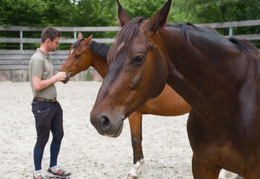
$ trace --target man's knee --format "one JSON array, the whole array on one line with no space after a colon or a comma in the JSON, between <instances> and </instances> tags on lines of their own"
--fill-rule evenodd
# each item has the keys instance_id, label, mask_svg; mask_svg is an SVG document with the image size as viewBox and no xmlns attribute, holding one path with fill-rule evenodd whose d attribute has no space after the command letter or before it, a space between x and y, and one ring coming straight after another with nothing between
<instances>
[{"instance_id":1,"label":"man's knee","mask_svg":"<svg viewBox=\"0 0 260 179\"><path fill-rule=\"evenodd\" d=\"M46 137L38 138L40 137L37 138L36 147L40 149L43 149L48 141L49 137L50 136L44 136Z\"/></svg>"},{"instance_id":2,"label":"man's knee","mask_svg":"<svg viewBox=\"0 0 260 179\"><path fill-rule=\"evenodd\" d=\"M61 143L62 139L64 135L64 132L63 131L58 133L54 135L53 136L53 141L57 143Z\"/></svg>"}]
</instances>

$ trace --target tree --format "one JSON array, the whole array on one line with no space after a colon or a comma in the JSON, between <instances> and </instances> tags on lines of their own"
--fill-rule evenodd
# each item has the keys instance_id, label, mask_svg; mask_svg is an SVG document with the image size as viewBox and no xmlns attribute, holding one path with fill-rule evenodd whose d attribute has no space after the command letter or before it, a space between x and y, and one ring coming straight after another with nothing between
<instances>
[{"instance_id":1,"label":"tree","mask_svg":"<svg viewBox=\"0 0 260 179\"><path fill-rule=\"evenodd\" d=\"M259 19L260 17L259 10L260 12L260 1L258 0L210 0L212 1L204 0L185 0L186 7L185 10L187 12L188 18L192 21L196 23L222 22L235 21L250 20L255 19Z\"/></svg>"},{"instance_id":2,"label":"tree","mask_svg":"<svg viewBox=\"0 0 260 179\"><path fill-rule=\"evenodd\" d=\"M17 1L13 0L2 0L1 3L0 10L1 14L0 19L0 23L1 25L24 26L39 26L44 24L45 23L45 19L41 18L44 16L45 3L41 0L21 0Z\"/></svg>"},{"instance_id":3,"label":"tree","mask_svg":"<svg viewBox=\"0 0 260 179\"><path fill-rule=\"evenodd\" d=\"M188 19L193 23L200 23L221 22L238 21L249 20L260 19L260 0L210 0L212 1L204 0L184 0L186 5L185 10L187 14ZM260 28L256 26L246 27L233 28L233 34L255 34L260 33ZM217 31L223 35L228 35L228 29L220 29ZM254 41L254 44L258 45L260 41Z\"/></svg>"},{"instance_id":4,"label":"tree","mask_svg":"<svg viewBox=\"0 0 260 179\"><path fill-rule=\"evenodd\" d=\"M0 25L25 26L39 26L43 27L48 26L114 26L118 25L116 16L117 14L116 4L115 0L1 0L0 13ZM199 23L222 22L247 20L260 19L259 9L260 5L260 0L177 0L173 0L168 19L169 23L189 22L194 23ZM164 5L167 0L158 0L154 1L148 0L120 0L120 2L130 17L142 16L148 19ZM260 28L256 27L247 27L243 28L234 28L234 34L260 33ZM113 37L117 34L114 32L92 32L83 34L86 38L91 33L96 37ZM1 37L8 37L8 34L12 34L12 32L1 33ZM218 30L223 34L227 33L227 30L222 30ZM34 36L34 33L29 34ZM62 33L66 36L68 34Z\"/></svg>"},{"instance_id":5,"label":"tree","mask_svg":"<svg viewBox=\"0 0 260 179\"><path fill-rule=\"evenodd\" d=\"M77 26L75 19L77 13L77 9L75 5L69 0L54 0L56 1L51 0L47 0L46 3L46 7L44 10L44 17L48 23L49 24L45 24L45 26L51 25L52 26Z\"/></svg>"}]
</instances>

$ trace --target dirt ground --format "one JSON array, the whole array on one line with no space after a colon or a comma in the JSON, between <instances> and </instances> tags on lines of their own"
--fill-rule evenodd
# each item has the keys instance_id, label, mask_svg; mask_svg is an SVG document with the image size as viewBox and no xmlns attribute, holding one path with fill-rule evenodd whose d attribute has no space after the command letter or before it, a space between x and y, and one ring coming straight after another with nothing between
<instances>
[{"instance_id":1,"label":"dirt ground","mask_svg":"<svg viewBox=\"0 0 260 179\"><path fill-rule=\"evenodd\" d=\"M90 122L90 112L93 106L101 82L79 82L71 81L67 84L57 83L58 99L63 109L64 117L64 128L65 132L59 157L59 165L72 173L72 179L111 179L124 178L131 169L133 160L129 126L127 119L122 133L118 138L110 138L99 135ZM0 179L25 179L32 178L33 168L33 149L36 139L36 133L34 125L34 118L31 109L32 93L30 87L29 82L5 82L0 82L0 93L1 97L0 108L0 168ZM191 166L191 159L192 153L189 144L186 131L186 122L188 114L176 117L165 117L150 115L145 115L143 119L143 148L145 160L145 166L141 174L141 179L192 179ZM42 166L43 169L47 169L49 164L49 142L46 146ZM233 176L227 177L223 176L230 173L224 173L222 178L234 178Z\"/></svg>"}]
</instances>

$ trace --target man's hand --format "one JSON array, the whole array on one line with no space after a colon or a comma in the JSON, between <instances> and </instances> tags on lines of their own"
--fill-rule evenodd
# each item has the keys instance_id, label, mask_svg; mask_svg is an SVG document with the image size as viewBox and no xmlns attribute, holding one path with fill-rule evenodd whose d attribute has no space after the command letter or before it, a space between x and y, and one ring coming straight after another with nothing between
<instances>
[{"instance_id":1,"label":"man's hand","mask_svg":"<svg viewBox=\"0 0 260 179\"><path fill-rule=\"evenodd\" d=\"M66 78L66 72L59 72L57 73L53 76L56 82L59 81L64 81Z\"/></svg>"},{"instance_id":2,"label":"man's hand","mask_svg":"<svg viewBox=\"0 0 260 179\"><path fill-rule=\"evenodd\" d=\"M41 77L39 77L33 76L32 79L32 83L35 90L37 91L45 88L56 82L65 80L66 76L66 72L59 72L50 78L46 80L42 80Z\"/></svg>"}]
</instances>

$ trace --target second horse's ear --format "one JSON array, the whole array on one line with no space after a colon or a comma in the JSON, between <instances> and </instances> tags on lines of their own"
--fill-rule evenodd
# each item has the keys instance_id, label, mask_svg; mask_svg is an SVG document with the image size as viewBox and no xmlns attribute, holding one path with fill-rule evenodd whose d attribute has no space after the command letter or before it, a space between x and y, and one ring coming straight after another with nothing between
<instances>
[{"instance_id":1,"label":"second horse's ear","mask_svg":"<svg viewBox=\"0 0 260 179\"><path fill-rule=\"evenodd\" d=\"M80 31L78 34L78 40L83 39L83 35Z\"/></svg>"},{"instance_id":2,"label":"second horse's ear","mask_svg":"<svg viewBox=\"0 0 260 179\"><path fill-rule=\"evenodd\" d=\"M158 29L162 28L166 24L172 1L170 0L168 0L164 6L150 18L146 25L147 29L148 29L152 32L156 32Z\"/></svg>"},{"instance_id":3,"label":"second horse's ear","mask_svg":"<svg viewBox=\"0 0 260 179\"><path fill-rule=\"evenodd\" d=\"M90 35L87 39L83 40L82 43L84 45L89 45L91 42L93 35Z\"/></svg>"},{"instance_id":4,"label":"second horse's ear","mask_svg":"<svg viewBox=\"0 0 260 179\"><path fill-rule=\"evenodd\" d=\"M122 7L119 1L120 0L116 0L117 5L118 9L118 13L117 16L119 20L119 25L122 27L128 22L131 20L130 16L128 16L128 15L124 9Z\"/></svg>"}]
</instances>

